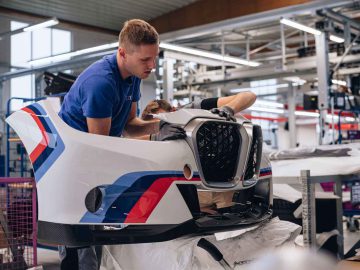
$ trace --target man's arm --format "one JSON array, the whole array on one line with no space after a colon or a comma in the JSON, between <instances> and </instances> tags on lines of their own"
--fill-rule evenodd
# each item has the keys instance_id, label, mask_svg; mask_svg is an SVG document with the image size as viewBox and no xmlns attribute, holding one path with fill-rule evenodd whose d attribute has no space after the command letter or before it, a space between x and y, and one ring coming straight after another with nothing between
<instances>
[{"instance_id":1,"label":"man's arm","mask_svg":"<svg viewBox=\"0 0 360 270\"><path fill-rule=\"evenodd\" d=\"M227 106L231 108L234 112L234 114L235 114L249 107L254 103L256 99L256 95L254 93L250 92L242 92L232 96L222 97L218 98L217 105L218 108L225 106Z\"/></svg>"},{"instance_id":2,"label":"man's arm","mask_svg":"<svg viewBox=\"0 0 360 270\"><path fill-rule=\"evenodd\" d=\"M86 120L87 122L88 132L94 134L104 135L108 136L110 132L111 124L111 117L105 118L88 118L87 116Z\"/></svg>"},{"instance_id":3,"label":"man's arm","mask_svg":"<svg viewBox=\"0 0 360 270\"><path fill-rule=\"evenodd\" d=\"M89 134L90 133L108 136L110 135L112 110L114 101L114 96L117 90L119 89L115 89L113 84L106 78L97 74L93 74L81 83L80 89L81 103L81 107L83 114L86 118L86 122Z\"/></svg>"},{"instance_id":4,"label":"man's arm","mask_svg":"<svg viewBox=\"0 0 360 270\"><path fill-rule=\"evenodd\" d=\"M135 101L134 103L133 101L130 113L125 128L126 135L127 135L133 138L140 139L149 140L149 134L156 133L159 131L159 121L158 119L154 119L149 121L145 121L137 117L136 116L137 105Z\"/></svg>"}]
</instances>

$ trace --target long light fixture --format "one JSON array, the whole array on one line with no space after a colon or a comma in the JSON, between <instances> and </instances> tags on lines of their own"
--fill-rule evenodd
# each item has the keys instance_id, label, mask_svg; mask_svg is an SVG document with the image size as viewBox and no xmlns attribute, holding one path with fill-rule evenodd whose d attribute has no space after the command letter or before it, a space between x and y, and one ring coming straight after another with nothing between
<instances>
[{"instance_id":1,"label":"long light fixture","mask_svg":"<svg viewBox=\"0 0 360 270\"><path fill-rule=\"evenodd\" d=\"M245 59L238 58L229 56L224 56L220 54L192 48L166 43L161 42L160 44L160 48L175 51L184 53L192 55L199 56L207 58L221 61L229 63L255 67L259 66L261 64L258 62L245 60Z\"/></svg>"},{"instance_id":2,"label":"long light fixture","mask_svg":"<svg viewBox=\"0 0 360 270\"><path fill-rule=\"evenodd\" d=\"M252 87L245 88L241 88L231 89L230 92L232 93L236 93L248 91L252 91L256 90L267 89L275 90L276 89L285 88L289 87L289 84L285 83L281 84L278 84L268 85Z\"/></svg>"},{"instance_id":3,"label":"long light fixture","mask_svg":"<svg viewBox=\"0 0 360 270\"><path fill-rule=\"evenodd\" d=\"M316 35L320 35L321 33L322 32L318 30L304 25L294 21L284 18L283 17L280 21L280 23L284 24L289 26L306 32L309 33Z\"/></svg>"},{"instance_id":4,"label":"long light fixture","mask_svg":"<svg viewBox=\"0 0 360 270\"><path fill-rule=\"evenodd\" d=\"M347 86L347 82L343 80L339 80L333 79L331 80L332 84L343 86ZM316 82L315 81L314 86L318 86L318 82ZM318 80L317 76L315 79ZM317 94L317 91L316 92Z\"/></svg>"},{"instance_id":5,"label":"long light fixture","mask_svg":"<svg viewBox=\"0 0 360 270\"><path fill-rule=\"evenodd\" d=\"M315 117L319 117L319 113L315 112L299 111L295 111L295 115L300 116L304 116Z\"/></svg>"},{"instance_id":6,"label":"long light fixture","mask_svg":"<svg viewBox=\"0 0 360 270\"><path fill-rule=\"evenodd\" d=\"M314 35L319 35L322 33L321 31L316 29L299 23L292 20L286 19L287 18L282 18L280 21L280 23L284 24L289 26ZM330 35L329 38L332 41L339 43L343 43L344 41L344 39L340 37L334 35Z\"/></svg>"},{"instance_id":7,"label":"long light fixture","mask_svg":"<svg viewBox=\"0 0 360 270\"><path fill-rule=\"evenodd\" d=\"M288 77L284 77L283 80L288 81L293 83L293 86L300 86L306 83L307 81L297 76L292 76Z\"/></svg>"},{"instance_id":8,"label":"long light fixture","mask_svg":"<svg viewBox=\"0 0 360 270\"><path fill-rule=\"evenodd\" d=\"M340 80L331 79L333 80L331 82L334 84L342 86L346 86L347 85L346 81Z\"/></svg>"},{"instance_id":9,"label":"long light fixture","mask_svg":"<svg viewBox=\"0 0 360 270\"><path fill-rule=\"evenodd\" d=\"M255 106L251 106L249 109L249 110L254 111L265 112L279 114L284 114L285 112L285 110L284 109L270 108L259 107Z\"/></svg>"},{"instance_id":10,"label":"long light fixture","mask_svg":"<svg viewBox=\"0 0 360 270\"><path fill-rule=\"evenodd\" d=\"M45 64L51 62L57 62L69 59L71 57L77 56L89 53L105 50L114 48L118 47L118 42L114 42L114 43L105 44L80 50L62 54L57 55L49 57L33 60L28 62L28 64L33 65L38 65Z\"/></svg>"},{"instance_id":11,"label":"long light fixture","mask_svg":"<svg viewBox=\"0 0 360 270\"><path fill-rule=\"evenodd\" d=\"M24 33L25 32L28 32L44 28L53 26L58 24L59 23L58 19L54 18L51 19L38 24L33 25L23 28Z\"/></svg>"},{"instance_id":12,"label":"long light fixture","mask_svg":"<svg viewBox=\"0 0 360 270\"><path fill-rule=\"evenodd\" d=\"M249 109L249 110L254 111L265 112L279 114L284 114L286 111L284 109L268 108L253 106L252 105ZM319 117L319 113L313 112L299 111L295 111L295 115L300 116L317 117Z\"/></svg>"},{"instance_id":13,"label":"long light fixture","mask_svg":"<svg viewBox=\"0 0 360 270\"><path fill-rule=\"evenodd\" d=\"M236 64L245 65L249 66L256 67L260 65L260 63L252 61L248 61L243 59L227 56L222 56L221 54L213 53L195 49L180 46L166 43L160 43L160 48L176 51L208 58L226 62ZM62 54L44 58L34 60L27 62L31 65L37 65L46 63L51 62L56 62L66 60L71 57L78 56L80 55L107 49L115 48L118 46L118 42L113 42L115 43L111 43L89 48L72 52Z\"/></svg>"},{"instance_id":14,"label":"long light fixture","mask_svg":"<svg viewBox=\"0 0 360 270\"><path fill-rule=\"evenodd\" d=\"M270 101L262 100L256 100L254 105L257 106L257 105L273 108L284 108L284 105L282 103Z\"/></svg>"},{"instance_id":15,"label":"long light fixture","mask_svg":"<svg viewBox=\"0 0 360 270\"><path fill-rule=\"evenodd\" d=\"M346 40L343 38L339 37L335 35L330 35L329 38L330 40L338 43L342 43Z\"/></svg>"},{"instance_id":16,"label":"long light fixture","mask_svg":"<svg viewBox=\"0 0 360 270\"><path fill-rule=\"evenodd\" d=\"M270 108L269 108L253 106L249 108L250 111L254 111L271 113L278 114L283 114L287 112L284 109ZM317 112L299 111L295 111L295 115L297 116L301 116L318 118L321 115ZM327 114L326 117L329 121L333 119L335 120L333 121L338 121L339 116L335 115L333 117L329 114ZM346 117L342 118L345 119L345 122L354 122L356 119L353 117Z\"/></svg>"}]
</instances>

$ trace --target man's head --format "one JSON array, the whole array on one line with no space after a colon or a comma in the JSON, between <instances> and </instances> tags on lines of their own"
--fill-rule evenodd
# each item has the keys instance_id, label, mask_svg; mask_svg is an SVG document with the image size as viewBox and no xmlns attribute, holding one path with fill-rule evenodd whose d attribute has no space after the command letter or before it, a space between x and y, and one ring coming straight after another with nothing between
<instances>
[{"instance_id":1,"label":"man's head","mask_svg":"<svg viewBox=\"0 0 360 270\"><path fill-rule=\"evenodd\" d=\"M119 35L119 47L118 51L121 62L126 73L130 75L134 75L142 79L144 79L148 77L152 69L156 68L156 64L155 62L159 52L159 36L155 28L143 20L137 19L125 21L124 26Z\"/></svg>"},{"instance_id":2,"label":"man's head","mask_svg":"<svg viewBox=\"0 0 360 270\"><path fill-rule=\"evenodd\" d=\"M141 118L144 120L149 120L153 118L152 115L152 114L156 114L166 112L171 112L175 110L175 108L171 106L172 105L165 100L161 99L162 100L154 100L148 103L148 104L143 111Z\"/></svg>"}]
</instances>

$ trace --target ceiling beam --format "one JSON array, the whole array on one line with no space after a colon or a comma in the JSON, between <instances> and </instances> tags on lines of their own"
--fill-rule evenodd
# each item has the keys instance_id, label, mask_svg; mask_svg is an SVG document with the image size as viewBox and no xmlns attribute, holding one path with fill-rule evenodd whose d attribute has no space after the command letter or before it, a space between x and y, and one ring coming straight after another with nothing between
<instances>
[{"instance_id":1,"label":"ceiling beam","mask_svg":"<svg viewBox=\"0 0 360 270\"><path fill-rule=\"evenodd\" d=\"M164 33L177 30L224 20L247 15L266 11L285 7L295 5L311 2L311 0L231 0L225 0L221 1L215 0L201 0L193 3L182 8L175 10L151 20L150 22L160 33Z\"/></svg>"},{"instance_id":2,"label":"ceiling beam","mask_svg":"<svg viewBox=\"0 0 360 270\"><path fill-rule=\"evenodd\" d=\"M175 41L202 36L214 33L252 25L266 24L278 19L282 16L290 16L308 13L326 7L330 8L352 3L352 0L318 0L316 1L310 0L232 0L216 1L218 0L202 0L161 16L149 21L160 32L162 41Z\"/></svg>"}]
</instances>

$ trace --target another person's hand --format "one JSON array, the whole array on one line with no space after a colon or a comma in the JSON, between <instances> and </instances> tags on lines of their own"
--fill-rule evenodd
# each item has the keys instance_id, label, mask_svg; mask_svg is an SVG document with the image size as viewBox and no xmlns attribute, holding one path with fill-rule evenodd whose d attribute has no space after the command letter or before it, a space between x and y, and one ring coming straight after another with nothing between
<instances>
[{"instance_id":1,"label":"another person's hand","mask_svg":"<svg viewBox=\"0 0 360 270\"><path fill-rule=\"evenodd\" d=\"M150 134L150 140L155 141L160 141L173 140L182 139L186 138L186 134L184 129L181 127L177 125L171 124L164 121L160 121L160 125L159 132L154 134Z\"/></svg>"},{"instance_id":2,"label":"another person's hand","mask_svg":"<svg viewBox=\"0 0 360 270\"><path fill-rule=\"evenodd\" d=\"M214 108L210 110L212 113L217 114L221 117L227 118L226 119L227 121L231 121L236 122L236 120L234 116L234 112L233 109L227 106L225 106L218 108Z\"/></svg>"}]
</instances>

